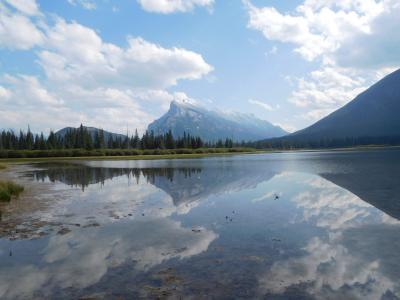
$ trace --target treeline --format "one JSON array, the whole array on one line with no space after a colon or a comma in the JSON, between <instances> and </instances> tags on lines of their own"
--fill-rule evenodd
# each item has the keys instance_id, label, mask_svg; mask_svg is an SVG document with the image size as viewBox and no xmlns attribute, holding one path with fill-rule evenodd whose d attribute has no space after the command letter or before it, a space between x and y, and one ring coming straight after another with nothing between
<instances>
[{"instance_id":1,"label":"treeline","mask_svg":"<svg viewBox=\"0 0 400 300\"><path fill-rule=\"evenodd\" d=\"M279 150L306 149L323 149L346 148L365 146L373 146L377 145L382 146L395 146L400 145L400 136L392 136L370 137L366 137L356 137L334 138L315 138L311 139L303 138L305 139L293 138L278 138L247 143L246 142L245 146L258 149Z\"/></svg>"},{"instance_id":2,"label":"treeline","mask_svg":"<svg viewBox=\"0 0 400 300\"><path fill-rule=\"evenodd\" d=\"M186 133L181 137L174 137L171 131L165 134L160 135L156 135L152 132L146 132L140 138L136 129L134 136L115 135L105 134L104 130L98 130L91 132L82 125L78 128L68 130L64 135L56 134L52 131L46 137L43 133L39 134L33 134L29 128L26 132L22 131L17 134L12 131L2 131L0 138L0 150L59 150L82 149L88 150L109 149L136 149L140 150L157 149L189 149L212 148L232 148L236 146L231 139L219 140L215 142L208 142L204 141L199 137L192 136Z\"/></svg>"}]
</instances>

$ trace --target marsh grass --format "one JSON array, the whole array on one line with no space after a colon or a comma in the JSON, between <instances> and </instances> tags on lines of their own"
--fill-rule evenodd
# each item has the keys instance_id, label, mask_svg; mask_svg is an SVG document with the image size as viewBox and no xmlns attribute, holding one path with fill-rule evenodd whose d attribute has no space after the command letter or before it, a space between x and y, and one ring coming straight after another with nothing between
<instances>
[{"instance_id":1,"label":"marsh grass","mask_svg":"<svg viewBox=\"0 0 400 300\"><path fill-rule=\"evenodd\" d=\"M13 196L17 197L24 191L24 187L11 181L0 181L0 201L7 202L9 202Z\"/></svg>"}]
</instances>

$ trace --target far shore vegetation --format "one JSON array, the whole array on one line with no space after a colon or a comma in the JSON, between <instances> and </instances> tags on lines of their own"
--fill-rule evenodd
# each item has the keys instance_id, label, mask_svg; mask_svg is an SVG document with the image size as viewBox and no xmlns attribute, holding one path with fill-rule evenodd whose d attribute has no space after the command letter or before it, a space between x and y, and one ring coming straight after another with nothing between
<instances>
[{"instance_id":1,"label":"far shore vegetation","mask_svg":"<svg viewBox=\"0 0 400 300\"><path fill-rule=\"evenodd\" d=\"M66 133L62 135L51 132L46 138L42 132L40 135L34 135L28 127L27 132L20 131L18 135L11 131L4 131L0 133L0 159L48 158L109 157L134 157L165 156L172 158L183 155L202 156L212 154L253 152L256 150L246 147L240 147L240 144L234 143L232 139L218 140L214 142L204 141L200 138L186 133L179 137L174 137L171 131L164 134L156 135L152 132L145 132L140 138L136 130L134 136L113 135L107 134L101 129L90 132L87 128L82 125L76 129L71 128Z\"/></svg>"},{"instance_id":2,"label":"far shore vegetation","mask_svg":"<svg viewBox=\"0 0 400 300\"><path fill-rule=\"evenodd\" d=\"M24 187L11 181L0 181L0 201L4 202L8 202L11 201L12 197L17 197L24 191Z\"/></svg>"},{"instance_id":3,"label":"far shore vegetation","mask_svg":"<svg viewBox=\"0 0 400 300\"><path fill-rule=\"evenodd\" d=\"M244 153L255 153L257 150L250 148L199 148L197 149L148 149L144 150L138 149L99 149L91 150L81 149L47 150L4 150L0 151L0 160L7 161L17 161L23 159L68 158L104 158L104 159L117 157L122 158L141 159L168 158L201 157L210 155Z\"/></svg>"},{"instance_id":4,"label":"far shore vegetation","mask_svg":"<svg viewBox=\"0 0 400 300\"><path fill-rule=\"evenodd\" d=\"M140 138L136 130L133 136L110 134L100 129L90 131L87 127L81 125L78 129L71 128L62 134L57 134L52 131L46 137L42 132L40 135L32 133L29 128L26 132L22 131L17 134L11 130L0 132L0 170L4 167L1 162L23 160L21 159L72 158L83 158L110 159L116 157L130 159L160 159L194 157L201 157L218 154L247 153L254 153L258 151L318 150L353 149L400 145L400 137L360 138L330 139L325 138L309 141L292 137L285 137L253 142L236 142L228 138L210 142L186 133L178 137L174 137L171 131L157 135L151 131L147 131Z\"/></svg>"},{"instance_id":5,"label":"far shore vegetation","mask_svg":"<svg viewBox=\"0 0 400 300\"><path fill-rule=\"evenodd\" d=\"M39 134L33 134L28 126L27 132L21 131L18 134L13 131L4 131L0 132L0 150L60 150L83 149L91 151L102 149L147 150L170 149L188 149L211 148L233 148L241 145L237 143L234 143L232 139L228 138L215 141L205 141L201 138L184 132L182 136L175 137L170 130L164 134L156 134L152 131L146 131L140 138L137 131L132 136L111 134L105 132L101 129L91 131L86 127L81 124L79 128L71 128L62 134L57 134L52 131L46 137L43 133Z\"/></svg>"}]
</instances>

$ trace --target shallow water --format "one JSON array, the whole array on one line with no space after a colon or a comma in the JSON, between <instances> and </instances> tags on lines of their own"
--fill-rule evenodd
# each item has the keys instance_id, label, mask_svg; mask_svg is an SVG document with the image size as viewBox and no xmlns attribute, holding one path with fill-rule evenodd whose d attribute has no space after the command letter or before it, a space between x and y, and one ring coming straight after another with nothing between
<instances>
[{"instance_id":1,"label":"shallow water","mask_svg":"<svg viewBox=\"0 0 400 300\"><path fill-rule=\"evenodd\" d=\"M43 197L46 204L24 216L35 223L15 223L15 228L35 227L22 236L16 230L0 239L0 299L77 299L81 298L110 299L166 298L171 299L230 299L234 298L297 299L400 299L400 150L363 152L287 153L208 158L191 160L137 161L97 161L37 164L20 169L17 176L35 187L46 187L46 192L31 199L40 202ZM12 217L3 214L1 222L8 222Z\"/></svg>"}]
</instances>

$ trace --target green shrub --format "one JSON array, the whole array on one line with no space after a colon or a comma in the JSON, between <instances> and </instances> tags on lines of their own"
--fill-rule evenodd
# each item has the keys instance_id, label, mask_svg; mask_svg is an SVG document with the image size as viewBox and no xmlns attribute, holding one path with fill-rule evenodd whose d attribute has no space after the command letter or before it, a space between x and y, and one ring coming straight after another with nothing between
<instances>
[{"instance_id":1,"label":"green shrub","mask_svg":"<svg viewBox=\"0 0 400 300\"><path fill-rule=\"evenodd\" d=\"M0 201L5 202L9 202L11 199L11 194L6 190L4 190L0 189Z\"/></svg>"},{"instance_id":2,"label":"green shrub","mask_svg":"<svg viewBox=\"0 0 400 300\"><path fill-rule=\"evenodd\" d=\"M9 181L0 181L0 201L6 201L6 202L10 201L12 196L16 196L17 197L24 191L24 187L13 182Z\"/></svg>"}]
</instances>

